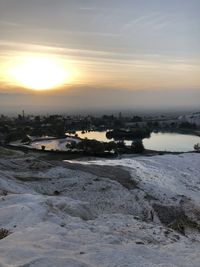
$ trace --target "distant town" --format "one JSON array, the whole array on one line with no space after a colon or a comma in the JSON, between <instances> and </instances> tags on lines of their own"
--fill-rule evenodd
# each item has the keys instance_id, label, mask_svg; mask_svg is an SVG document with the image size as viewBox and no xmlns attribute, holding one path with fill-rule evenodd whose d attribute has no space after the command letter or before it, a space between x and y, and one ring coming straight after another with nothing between
<instances>
[{"instance_id":1,"label":"distant town","mask_svg":"<svg viewBox=\"0 0 200 267\"><path fill-rule=\"evenodd\" d=\"M57 114L46 116L39 116L29 115L22 111L22 113L15 117L9 117L2 114L0 118L0 139L1 145L8 146L13 146L17 147L42 150L75 152L80 151L95 155L109 153L112 151L116 153L143 153L145 149L142 142L143 138L150 138L151 133L164 132L171 132L185 134L191 134L196 136L200 136L200 111L189 115L175 116L166 115L146 116L137 116L139 115L125 116L121 112L117 115L90 116L76 115L61 115ZM55 140L67 141L64 144L64 149L59 147L47 147L43 141L47 142L47 140ZM87 138L87 132L106 132L106 140L94 140L97 138ZM125 140L129 140L129 145L126 145ZM196 150L198 150L198 144L196 144ZM81 133L81 138L77 133ZM37 146L31 145L33 144L38 144ZM40 142L39 144L35 142Z\"/></svg>"}]
</instances>

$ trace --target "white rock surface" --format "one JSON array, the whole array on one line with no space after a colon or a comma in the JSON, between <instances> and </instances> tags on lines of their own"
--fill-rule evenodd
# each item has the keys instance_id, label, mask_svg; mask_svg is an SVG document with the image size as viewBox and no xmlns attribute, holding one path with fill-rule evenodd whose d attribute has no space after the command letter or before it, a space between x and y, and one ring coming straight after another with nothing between
<instances>
[{"instance_id":1,"label":"white rock surface","mask_svg":"<svg viewBox=\"0 0 200 267\"><path fill-rule=\"evenodd\" d=\"M9 151L0 158L0 228L10 229L10 235L0 240L0 267L126 267L179 267L200 266L200 236L198 226L200 219L200 159L198 154L188 154L130 158L125 158L114 160L103 160L59 163L42 161L32 155L15 154L9 155ZM170 215L166 207L170 210L174 207L180 209L191 222L185 225L185 235L168 227L166 223L162 223L159 215L156 211L156 206L164 208L166 219L170 219ZM130 184L121 182L121 178L128 179L127 170L131 173ZM124 169L121 173L116 165ZM134 185L129 188L132 179Z\"/></svg>"}]
</instances>

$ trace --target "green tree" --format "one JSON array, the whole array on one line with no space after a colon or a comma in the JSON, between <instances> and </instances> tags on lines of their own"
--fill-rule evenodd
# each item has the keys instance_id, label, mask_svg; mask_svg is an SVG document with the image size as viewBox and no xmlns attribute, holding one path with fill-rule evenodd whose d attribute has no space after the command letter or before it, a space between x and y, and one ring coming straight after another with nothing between
<instances>
[{"instance_id":1,"label":"green tree","mask_svg":"<svg viewBox=\"0 0 200 267\"><path fill-rule=\"evenodd\" d=\"M83 150L84 152L88 152L94 154L102 154L105 150L105 148L104 143L100 142L96 140L90 140L86 138L84 139L77 144L77 148Z\"/></svg>"},{"instance_id":2,"label":"green tree","mask_svg":"<svg viewBox=\"0 0 200 267\"><path fill-rule=\"evenodd\" d=\"M116 151L117 148L117 144L113 141L105 143L104 142L105 149L106 151L110 152L113 151L111 150Z\"/></svg>"},{"instance_id":3,"label":"green tree","mask_svg":"<svg viewBox=\"0 0 200 267\"><path fill-rule=\"evenodd\" d=\"M132 148L135 154L136 153L143 153L145 149L143 143L141 139L137 139L133 141L132 144Z\"/></svg>"}]
</instances>

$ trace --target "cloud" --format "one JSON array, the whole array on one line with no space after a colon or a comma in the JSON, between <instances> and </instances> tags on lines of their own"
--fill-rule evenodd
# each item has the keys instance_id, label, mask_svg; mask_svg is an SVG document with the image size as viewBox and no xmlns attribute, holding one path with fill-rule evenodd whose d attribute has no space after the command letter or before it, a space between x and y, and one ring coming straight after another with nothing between
<instances>
[{"instance_id":1,"label":"cloud","mask_svg":"<svg viewBox=\"0 0 200 267\"><path fill-rule=\"evenodd\" d=\"M147 89L150 91L155 88L162 92L167 88L170 92L183 88L197 88L200 84L200 68L199 45L200 41L199 26L199 1L173 0L166 1L148 0L84 0L71 1L59 0L36 0L32 1L22 0L1 0L0 17L0 27L1 31L0 42L0 73L8 60L12 60L17 55L23 55L27 53L39 53L59 57L65 65L71 64L79 70L81 74L76 80L76 85L87 85L96 88L124 88L124 92L128 89L134 91ZM1 83L7 91L10 83L6 84L1 72ZM113 93L113 98L111 102L114 106L115 98ZM116 98L120 95L117 90Z\"/></svg>"},{"instance_id":2,"label":"cloud","mask_svg":"<svg viewBox=\"0 0 200 267\"><path fill-rule=\"evenodd\" d=\"M156 12L154 12L144 16L140 16L130 21L123 26L123 30L127 31L128 30L134 30L136 31L147 28L151 28L153 30L160 30L169 25L173 25L172 24L174 21L174 19L172 15L163 15L162 13Z\"/></svg>"}]
</instances>

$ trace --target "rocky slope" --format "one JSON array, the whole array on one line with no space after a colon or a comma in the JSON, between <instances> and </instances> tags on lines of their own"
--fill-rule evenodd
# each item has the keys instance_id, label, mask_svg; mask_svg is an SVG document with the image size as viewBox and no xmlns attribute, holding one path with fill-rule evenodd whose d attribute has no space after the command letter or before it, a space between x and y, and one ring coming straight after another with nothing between
<instances>
[{"instance_id":1,"label":"rocky slope","mask_svg":"<svg viewBox=\"0 0 200 267\"><path fill-rule=\"evenodd\" d=\"M35 155L1 149L0 164L0 237L0 266L36 267L69 267L117 267L178 266L183 267L194 266L199 267L200 257L200 158L198 154L188 154L130 158L123 158L115 160L106 160L62 162L47 161L41 160Z\"/></svg>"}]
</instances>

